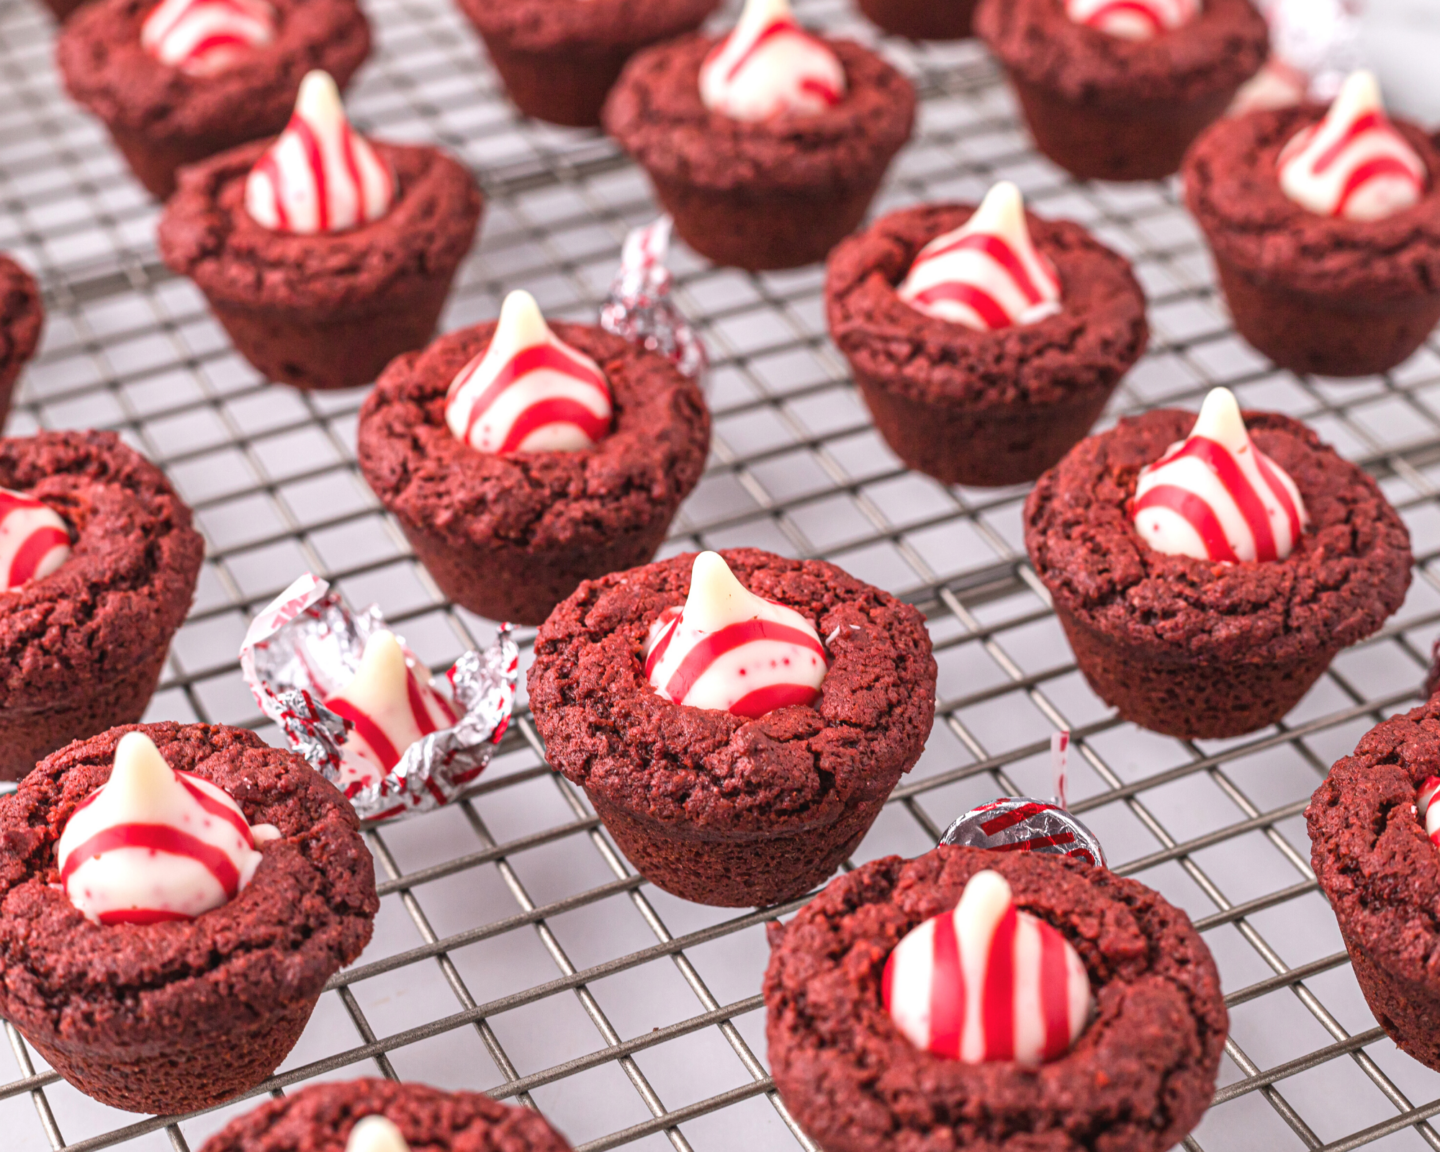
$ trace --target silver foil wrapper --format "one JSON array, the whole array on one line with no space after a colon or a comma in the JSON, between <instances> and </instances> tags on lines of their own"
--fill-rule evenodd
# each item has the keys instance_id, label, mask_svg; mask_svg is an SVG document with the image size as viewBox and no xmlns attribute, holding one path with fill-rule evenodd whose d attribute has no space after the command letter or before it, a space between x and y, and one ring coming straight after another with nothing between
<instances>
[{"instance_id":1,"label":"silver foil wrapper","mask_svg":"<svg viewBox=\"0 0 1440 1152\"><path fill-rule=\"evenodd\" d=\"M1101 843L1084 824L1066 810L1051 802L1028 798L1009 797L1000 799L967 812L952 823L942 837L940 843L999 851L1030 851L1071 856L1102 866L1106 863Z\"/></svg>"},{"instance_id":2,"label":"silver foil wrapper","mask_svg":"<svg viewBox=\"0 0 1440 1152\"><path fill-rule=\"evenodd\" d=\"M600 324L602 328L670 359L685 375L698 379L708 364L708 355L698 335L676 306L671 296L672 278L664 261L669 245L672 222L669 216L663 216L650 224L631 231L623 245L621 265L613 280L607 300L600 311Z\"/></svg>"},{"instance_id":3,"label":"silver foil wrapper","mask_svg":"<svg viewBox=\"0 0 1440 1152\"><path fill-rule=\"evenodd\" d=\"M291 747L344 791L361 819L384 820L448 803L483 772L510 722L518 673L519 653L508 625L502 626L494 644L484 651L466 652L448 673L453 699L463 713L455 727L437 730L408 747L394 767L374 783L343 785L341 765L349 725L320 702L346 686L356 673L369 635L386 627L377 607L353 612L325 581L306 573L254 619L239 652L242 671L261 709L280 727Z\"/></svg>"}]
</instances>

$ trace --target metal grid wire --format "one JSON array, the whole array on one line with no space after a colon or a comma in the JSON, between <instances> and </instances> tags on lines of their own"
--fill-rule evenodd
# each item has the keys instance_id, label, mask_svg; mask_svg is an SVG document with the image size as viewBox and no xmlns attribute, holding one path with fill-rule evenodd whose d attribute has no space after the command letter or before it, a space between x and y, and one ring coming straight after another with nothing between
<instances>
[{"instance_id":1,"label":"metal grid wire","mask_svg":"<svg viewBox=\"0 0 1440 1152\"><path fill-rule=\"evenodd\" d=\"M950 489L903 470L880 442L823 327L819 269L752 277L676 252L677 294L716 358L708 387L717 427L710 466L664 551L745 544L825 558L916 603L927 614L940 667L938 718L929 746L851 862L927 850L954 814L1000 794L1048 791L1048 734L1062 726L1076 733L1073 805L1103 838L1117 872L1139 877L1188 911L1218 958L1233 1024L1216 1103L1187 1149L1439 1149L1440 1080L1384 1039L1359 994L1330 911L1312 879L1301 811L1327 766L1376 721L1414 702L1440 614L1440 346L1429 347L1389 377L1340 384L1274 371L1235 337L1223 313L1202 241L1168 185L1078 186L1030 150L1006 90L977 46L923 47L886 41L881 49L914 77L923 97L918 134L895 167L878 209L924 200L978 197L995 178L1017 180L1040 213L1077 219L1133 260L1150 296L1154 340L1106 417L1167 401L1194 407L1211 384L1228 383L1247 405L1301 416L1378 478L1413 532L1418 576L1404 609L1377 637L1345 653L1283 725L1229 742L1167 740L1117 721L1084 685L1021 546L1021 490ZM792 1123L768 1083L760 996L765 922L802 904L748 913L702 908L659 893L630 870L578 792L549 771L524 711L495 764L461 804L368 833L383 893L374 942L357 964L334 978L298 1047L256 1097L320 1078L378 1074L473 1089L538 1107L583 1151L814 1148ZM493 636L493 625L446 605L356 473L353 447L360 392L314 396L265 384L232 350L195 291L158 264L152 238L156 212L96 126L63 98L50 64L51 24L32 0L0 0L0 243L41 273L51 318L11 427L113 427L164 468L195 510L210 547L193 613L177 639L150 717L264 725L234 662L247 619L305 568L327 575L358 605L377 601L415 649L438 667ZM359 124L385 137L443 142L474 167L490 198L482 242L464 267L444 327L494 316L503 290L525 286L553 316L593 319L627 228L654 215L643 176L598 135L550 130L516 119L470 32L445 0L366 0L379 42L349 101ZM254 1098L189 1118L144 1118L103 1108L61 1082L7 1025L14 1066L0 1075L0 1148L191 1150ZM875 42L844 0L801 0L802 19Z\"/></svg>"}]
</instances>

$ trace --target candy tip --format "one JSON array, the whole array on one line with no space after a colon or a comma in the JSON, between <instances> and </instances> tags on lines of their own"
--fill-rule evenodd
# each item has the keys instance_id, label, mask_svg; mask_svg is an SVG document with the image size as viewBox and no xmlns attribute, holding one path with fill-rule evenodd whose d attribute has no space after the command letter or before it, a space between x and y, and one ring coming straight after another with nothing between
<instances>
[{"instance_id":1,"label":"candy tip","mask_svg":"<svg viewBox=\"0 0 1440 1152\"><path fill-rule=\"evenodd\" d=\"M409 1147L398 1127L389 1118L382 1115L373 1114L361 1118L352 1129L346 1145L346 1152L410 1152Z\"/></svg>"},{"instance_id":2,"label":"candy tip","mask_svg":"<svg viewBox=\"0 0 1440 1152\"><path fill-rule=\"evenodd\" d=\"M117 744L111 780L120 780L122 788L129 790L143 790L167 784L173 776L173 771L149 736L142 732L134 731L125 734Z\"/></svg>"}]
</instances>

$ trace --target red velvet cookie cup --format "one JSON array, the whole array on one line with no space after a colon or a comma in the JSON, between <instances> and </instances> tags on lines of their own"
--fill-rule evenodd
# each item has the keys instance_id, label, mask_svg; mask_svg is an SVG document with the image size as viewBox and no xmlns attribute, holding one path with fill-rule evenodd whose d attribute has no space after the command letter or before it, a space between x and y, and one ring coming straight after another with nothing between
<instances>
[{"instance_id":1,"label":"red velvet cookie cup","mask_svg":"<svg viewBox=\"0 0 1440 1152\"><path fill-rule=\"evenodd\" d=\"M1162 554L1148 547L1134 528L1130 511L1139 472L1190 433L1195 414L1162 409L1120 421L1116 427L1083 441L1039 481L1025 504L1025 540L1031 563L1049 592L1080 669L1095 692L1123 718L1169 736L1218 739L1239 736L1276 722L1305 694L1339 651L1376 631L1402 603L1411 579L1411 550L1406 527L1371 477L1326 446L1305 426L1280 414L1245 412L1252 442L1293 479L1311 522L1286 560L1226 563Z\"/></svg>"},{"instance_id":2,"label":"red velvet cookie cup","mask_svg":"<svg viewBox=\"0 0 1440 1152\"><path fill-rule=\"evenodd\" d=\"M1094 240L1076 224L1027 217L1032 240L1060 273L1063 311L1038 323L985 333L924 315L902 301L896 291L924 244L962 225L975 210L970 205L929 205L891 213L836 248L828 263L825 295L830 336L845 355L881 435L907 466L948 483L990 487L1034 480L1088 432L1123 375L1143 353L1148 337L1144 295L1126 260Z\"/></svg>"},{"instance_id":3,"label":"red velvet cookie cup","mask_svg":"<svg viewBox=\"0 0 1440 1152\"><path fill-rule=\"evenodd\" d=\"M313 68L328 71L342 90L370 51L369 25L355 0L269 0L277 15L277 32L272 43L251 50L232 66L213 76L191 76L152 57L140 44L141 27L158 0L93 0L64 25L56 44L57 63L70 96L105 122L116 145L141 183L160 201L176 189L176 169L248 141L278 134L290 119L302 77Z\"/></svg>"},{"instance_id":4,"label":"red velvet cookie cup","mask_svg":"<svg viewBox=\"0 0 1440 1152\"><path fill-rule=\"evenodd\" d=\"M1229 1023L1214 959L1184 913L1138 882L1064 857L1031 853L1002 853L943 845L911 862L893 856L870 862L833 881L788 923L770 925L771 957L764 983L769 1061L776 1087L793 1117L825 1152L889 1152L894 1149L982 1149L986 1152L1163 1152L1177 1144L1197 1123L1211 1101ZM1086 964L1097 1012L1068 1053L1035 1069L1002 1060L970 1065L914 1048L885 1011L881 990L885 962L904 934L956 906L967 881L982 868L996 870L1010 883L1016 905L1060 930Z\"/></svg>"},{"instance_id":5,"label":"red velvet cookie cup","mask_svg":"<svg viewBox=\"0 0 1440 1152\"><path fill-rule=\"evenodd\" d=\"M313 1084L287 1096L270 1101L230 1123L202 1146L200 1152L344 1152L352 1129L364 1116L383 1115L395 1124L409 1147L427 1152L570 1152L570 1145L533 1109L503 1104L477 1092L446 1092L422 1085L381 1079L364 1079L346 1082Z\"/></svg>"},{"instance_id":6,"label":"red velvet cookie cup","mask_svg":"<svg viewBox=\"0 0 1440 1152\"><path fill-rule=\"evenodd\" d=\"M1077 178L1125 181L1160 179L1177 172L1187 148L1199 133L1223 114L1241 85L1258 71L1269 54L1267 23L1249 0L1205 0L1199 15L1187 24L1148 40L1125 40L1070 20L1061 0L979 0L974 28L1008 71L1038 149Z\"/></svg>"},{"instance_id":7,"label":"red velvet cookie cup","mask_svg":"<svg viewBox=\"0 0 1440 1152\"><path fill-rule=\"evenodd\" d=\"M1440 904L1440 851L1429 839L1416 808L1417 791L1427 777L1440 773L1440 701L1432 700L1423 707L1381 722L1361 739L1353 754L1338 761L1318 788L1305 812L1316 878L1336 916L1358 982L1377 1021L1402 1050L1432 1069L1440 1070L1440 974L1435 963L1437 928L1432 911Z\"/></svg>"},{"instance_id":8,"label":"red velvet cookie cup","mask_svg":"<svg viewBox=\"0 0 1440 1152\"><path fill-rule=\"evenodd\" d=\"M43 326L44 312L39 288L34 279L22 266L7 256L0 254L0 428L4 425L11 409L15 387L22 370L37 350Z\"/></svg>"},{"instance_id":9,"label":"red velvet cookie cup","mask_svg":"<svg viewBox=\"0 0 1440 1152\"><path fill-rule=\"evenodd\" d=\"M643 48L695 30L719 6L717 0L458 0L456 4L479 32L512 100L525 115L562 126L599 127L603 103L629 58Z\"/></svg>"},{"instance_id":10,"label":"red velvet cookie cup","mask_svg":"<svg viewBox=\"0 0 1440 1152\"><path fill-rule=\"evenodd\" d=\"M64 1079L103 1104L132 1111L170 1114L210 1107L261 1082L284 1058L301 1034L328 978L357 957L369 939L378 904L372 860L362 841L356 815L340 793L296 754L268 746L254 733L224 726L162 724L124 726L70 745L43 761L0 806L0 1010ZM76 909L59 886L54 850L65 825L82 800L109 778L119 737L135 729L149 735L172 767L192 773L228 791L251 824L273 823L283 837L260 845L262 860L251 882L232 901L190 920L139 925L93 924Z\"/></svg>"},{"instance_id":11,"label":"red velvet cookie cup","mask_svg":"<svg viewBox=\"0 0 1440 1152\"><path fill-rule=\"evenodd\" d=\"M700 97L699 75L702 62L718 40L696 34L648 49L630 61L605 106L605 130L648 172L658 199L674 219L676 232L696 251L717 263L753 270L789 268L817 262L859 225L893 156L910 136L916 98L910 82L877 55L850 41L828 41L845 68L848 92L836 106L816 115L744 123L706 108Z\"/></svg>"},{"instance_id":12,"label":"red velvet cookie cup","mask_svg":"<svg viewBox=\"0 0 1440 1152\"><path fill-rule=\"evenodd\" d=\"M335 233L308 235L274 232L255 221L244 208L245 179L270 142L254 142L182 171L180 189L166 206L158 230L160 253L171 269L194 280L239 352L266 377L307 389L345 388L370 383L395 356L423 346L433 334L459 264L471 247L482 212L482 198L473 177L461 164L439 149L372 142L379 157L397 173L399 193L386 215L362 227Z\"/></svg>"},{"instance_id":13,"label":"red velvet cookie cup","mask_svg":"<svg viewBox=\"0 0 1440 1152\"><path fill-rule=\"evenodd\" d=\"M936 666L922 618L915 609L821 561L789 560L751 548L720 553L742 583L760 596L794 609L811 621L828 647L830 667L813 706L780 707L757 720L676 704L660 696L645 679L641 657L650 627L664 609L684 604L694 555L685 555L584 583L552 613L538 633L528 685L532 714L552 767L583 788L610 835L637 870L667 892L703 904L739 907L764 905L796 897L827 878L858 845L898 780L918 759L933 722Z\"/></svg>"},{"instance_id":14,"label":"red velvet cookie cup","mask_svg":"<svg viewBox=\"0 0 1440 1152\"><path fill-rule=\"evenodd\" d=\"M359 464L368 484L399 523L418 556L448 599L484 617L536 626L584 580L645 563L663 542L676 509L701 477L710 441L710 418L700 388L664 358L595 327L556 323L554 333L599 364L613 391L614 424L608 436L594 449L576 452L482 453L457 439L444 420L448 386L471 359L488 348L496 324L486 323L443 336L421 353L400 357L388 368L362 407L358 439Z\"/></svg>"},{"instance_id":15,"label":"red velvet cookie cup","mask_svg":"<svg viewBox=\"0 0 1440 1152\"><path fill-rule=\"evenodd\" d=\"M0 439L0 487L28 494L52 507L72 527L72 555L56 572L0 594L0 780L22 779L47 754L72 740L141 719L161 675L171 639L190 609L205 545L192 526L192 515L160 471L108 432L42 432L31 438Z\"/></svg>"},{"instance_id":16,"label":"red velvet cookie cup","mask_svg":"<svg viewBox=\"0 0 1440 1152\"><path fill-rule=\"evenodd\" d=\"M1201 137L1185 160L1184 175L1187 205L1206 235L1237 331L1251 344L1282 368L1334 377L1362 376L1387 371L1411 356L1440 321L1440 150L1422 130L1403 121L1396 124L1428 168L1429 185L1420 203L1383 220L1353 221L1314 214L1289 199L1278 185L1277 156L1292 137L1324 116L1324 108L1311 107L1253 112L1215 125Z\"/></svg>"},{"instance_id":17,"label":"red velvet cookie cup","mask_svg":"<svg viewBox=\"0 0 1440 1152\"><path fill-rule=\"evenodd\" d=\"M972 17L977 0L857 0L858 6L867 19L886 32L916 40L955 40L972 36Z\"/></svg>"}]
</instances>

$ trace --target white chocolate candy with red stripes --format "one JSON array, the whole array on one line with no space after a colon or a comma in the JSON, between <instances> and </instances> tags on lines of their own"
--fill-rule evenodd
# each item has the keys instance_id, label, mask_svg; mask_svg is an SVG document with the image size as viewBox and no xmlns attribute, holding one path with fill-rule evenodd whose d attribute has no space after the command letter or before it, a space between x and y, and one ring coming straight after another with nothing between
<instances>
[{"instance_id":1,"label":"white chocolate candy with red stripes","mask_svg":"<svg viewBox=\"0 0 1440 1152\"><path fill-rule=\"evenodd\" d=\"M210 76L231 67L253 49L270 44L275 37L276 15L272 6L263 0L163 0L151 10L142 25L140 40L143 48L156 60L193 76Z\"/></svg>"},{"instance_id":2,"label":"white chocolate candy with red stripes","mask_svg":"<svg viewBox=\"0 0 1440 1152\"><path fill-rule=\"evenodd\" d=\"M1440 804L1435 803L1436 796L1440 793L1440 776L1431 775L1423 782L1417 794L1417 812L1424 826L1427 837L1436 845L1440 847Z\"/></svg>"},{"instance_id":3,"label":"white chocolate candy with red stripes","mask_svg":"<svg viewBox=\"0 0 1440 1152\"><path fill-rule=\"evenodd\" d=\"M0 488L0 589L13 589L49 575L59 569L71 556L71 538L65 521L52 509L43 503L20 493Z\"/></svg>"},{"instance_id":4,"label":"white chocolate candy with red stripes","mask_svg":"<svg viewBox=\"0 0 1440 1152\"><path fill-rule=\"evenodd\" d=\"M997 182L964 225L929 242L916 257L898 292L900 299L926 315L982 331L1032 324L1061 311L1059 277L1050 262L1034 248L1026 219L1022 194L1012 182Z\"/></svg>"},{"instance_id":5,"label":"white chocolate candy with red stripes","mask_svg":"<svg viewBox=\"0 0 1440 1152\"><path fill-rule=\"evenodd\" d=\"M516 290L506 296L494 335L487 349L468 363L451 383L446 404L446 421L454 436L481 452L569 452L592 448L608 435L614 415L610 385L597 363L555 336L530 293Z\"/></svg>"},{"instance_id":6,"label":"white chocolate candy with red stripes","mask_svg":"<svg viewBox=\"0 0 1440 1152\"><path fill-rule=\"evenodd\" d=\"M397 194L395 176L366 139L354 132L348 121L336 83L327 73L317 70L307 73L301 83L291 122L251 170L245 185L245 209L256 222L275 231L299 234L339 233L381 218L390 210Z\"/></svg>"},{"instance_id":7,"label":"white chocolate candy with red stripes","mask_svg":"<svg viewBox=\"0 0 1440 1152\"><path fill-rule=\"evenodd\" d=\"M706 107L738 121L759 121L782 115L814 115L838 104L848 88L843 64L826 42L798 25L787 0L747 0L736 27L706 58L700 70L700 94Z\"/></svg>"},{"instance_id":8,"label":"white chocolate candy with red stripes","mask_svg":"<svg viewBox=\"0 0 1440 1152\"><path fill-rule=\"evenodd\" d=\"M359 667L350 683L323 703L354 726L347 733L340 772L342 789L348 792L372 784L395 767L411 744L440 729L454 727L460 717L452 702L433 688L427 669L410 660L392 632L381 630L368 637Z\"/></svg>"},{"instance_id":9,"label":"white chocolate candy with red stripes","mask_svg":"<svg viewBox=\"0 0 1440 1152\"><path fill-rule=\"evenodd\" d=\"M250 827L236 802L222 789L198 776L173 770L147 735L130 731L119 740L110 779L81 803L67 822L56 847L61 884L72 904L94 922L143 924L192 918L234 899L252 879L262 859L256 844L280 837L279 831L267 823Z\"/></svg>"},{"instance_id":10,"label":"white chocolate candy with red stripes","mask_svg":"<svg viewBox=\"0 0 1440 1152\"><path fill-rule=\"evenodd\" d=\"M1008 882L995 871L983 870L970 878L955 910L924 922L905 936L889 956L883 974L882 997L893 1022L912 1044L937 1056L971 1064L1012 1060L1032 1067L1065 1055L1084 1030L1094 1004L1088 974L1077 952L1055 927L1015 907Z\"/></svg>"},{"instance_id":11,"label":"white chocolate candy with red stripes","mask_svg":"<svg viewBox=\"0 0 1440 1152\"><path fill-rule=\"evenodd\" d=\"M1066 0L1066 13L1071 20L1118 38L1138 41L1151 39L1190 23L1200 14L1201 0Z\"/></svg>"},{"instance_id":12,"label":"white chocolate candy with red stripes","mask_svg":"<svg viewBox=\"0 0 1440 1152\"><path fill-rule=\"evenodd\" d=\"M352 1128L347 1141L345 1152L412 1152L397 1125L385 1116L373 1114L361 1118Z\"/></svg>"},{"instance_id":13,"label":"white chocolate candy with red stripes","mask_svg":"<svg viewBox=\"0 0 1440 1152\"><path fill-rule=\"evenodd\" d=\"M1316 214L1360 221L1380 220L1418 204L1427 186L1428 176L1424 161L1387 118L1378 83L1372 73L1361 71L1350 75L1322 121L1299 132L1282 150L1278 161L1279 184L1288 199Z\"/></svg>"},{"instance_id":14,"label":"white chocolate candy with red stripes","mask_svg":"<svg viewBox=\"0 0 1440 1152\"><path fill-rule=\"evenodd\" d=\"M1292 479L1252 443L1235 397L1227 388L1211 389L1188 439L1170 446L1160 460L1140 471L1132 516L1140 537L1157 552L1225 562L1283 560L1291 554L1309 520L1302 499Z\"/></svg>"},{"instance_id":15,"label":"white chocolate candy with red stripes","mask_svg":"<svg viewBox=\"0 0 1440 1152\"><path fill-rule=\"evenodd\" d=\"M828 668L825 650L813 625L797 611L761 598L744 587L718 553L702 552L693 563L690 590L683 608L666 610L652 626L644 657L644 674L660 695L679 704L757 718L779 707L813 704Z\"/></svg>"}]
</instances>

